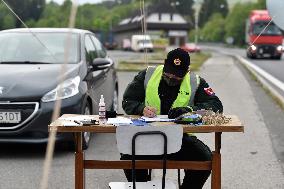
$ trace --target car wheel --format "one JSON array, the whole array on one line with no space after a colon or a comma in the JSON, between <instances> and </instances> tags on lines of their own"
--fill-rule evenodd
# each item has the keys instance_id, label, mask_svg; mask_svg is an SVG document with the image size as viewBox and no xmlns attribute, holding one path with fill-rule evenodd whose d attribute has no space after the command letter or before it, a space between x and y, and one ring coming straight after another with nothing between
<instances>
[{"instance_id":1,"label":"car wheel","mask_svg":"<svg viewBox=\"0 0 284 189\"><path fill-rule=\"evenodd\" d=\"M250 53L248 51L246 54L248 59L249 57L251 60L252 57Z\"/></svg>"},{"instance_id":2,"label":"car wheel","mask_svg":"<svg viewBox=\"0 0 284 189\"><path fill-rule=\"evenodd\" d=\"M257 55L255 55L249 54L249 58L252 59L256 59L257 57Z\"/></svg>"},{"instance_id":3,"label":"car wheel","mask_svg":"<svg viewBox=\"0 0 284 189\"><path fill-rule=\"evenodd\" d=\"M118 91L117 87L114 91L113 96L113 98L111 110L114 111L118 112Z\"/></svg>"},{"instance_id":4,"label":"car wheel","mask_svg":"<svg viewBox=\"0 0 284 189\"><path fill-rule=\"evenodd\" d=\"M83 147L84 150L88 148L89 146L90 141L91 137L91 133L89 132L84 132L83 135L82 139ZM83 110L82 114L87 115L91 115L91 107L89 103L87 101L86 105Z\"/></svg>"},{"instance_id":5,"label":"car wheel","mask_svg":"<svg viewBox=\"0 0 284 189\"><path fill-rule=\"evenodd\" d=\"M83 150L86 150L89 146L91 135L91 133L89 132L84 132L82 138L82 146ZM73 134L73 139L71 140L65 141L67 142L62 142L61 144L63 149L70 150L74 151L75 147L76 147L74 139L74 135ZM86 104L85 103L83 110L82 108L81 114L87 115L91 115L91 106L87 101Z\"/></svg>"}]
</instances>

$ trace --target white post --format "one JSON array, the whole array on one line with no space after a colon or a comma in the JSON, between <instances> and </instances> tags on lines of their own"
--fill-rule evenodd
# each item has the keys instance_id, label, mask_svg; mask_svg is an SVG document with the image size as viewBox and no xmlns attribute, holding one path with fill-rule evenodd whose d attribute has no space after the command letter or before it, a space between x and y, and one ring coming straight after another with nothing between
<instances>
[{"instance_id":1,"label":"white post","mask_svg":"<svg viewBox=\"0 0 284 189\"><path fill-rule=\"evenodd\" d=\"M199 20L199 15L201 7L201 5L203 2L203 0L194 0L195 4L195 43L197 46L199 34L199 28L198 24Z\"/></svg>"},{"instance_id":2,"label":"white post","mask_svg":"<svg viewBox=\"0 0 284 189\"><path fill-rule=\"evenodd\" d=\"M196 8L195 22L195 43L197 46L198 40L198 29L199 29L198 25L199 15L199 10L198 12Z\"/></svg>"}]
</instances>

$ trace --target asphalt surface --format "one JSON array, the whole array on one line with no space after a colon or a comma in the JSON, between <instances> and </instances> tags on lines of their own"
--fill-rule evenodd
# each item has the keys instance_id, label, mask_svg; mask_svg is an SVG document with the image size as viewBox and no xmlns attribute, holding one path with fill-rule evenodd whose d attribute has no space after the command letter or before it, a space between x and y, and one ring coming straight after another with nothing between
<instances>
[{"instance_id":1,"label":"asphalt surface","mask_svg":"<svg viewBox=\"0 0 284 189\"><path fill-rule=\"evenodd\" d=\"M258 66L269 73L274 76L281 81L284 82L284 76L283 72L284 68L284 63L283 59L279 60L273 60L262 59L258 60L249 60L252 62L256 65Z\"/></svg>"},{"instance_id":2,"label":"asphalt surface","mask_svg":"<svg viewBox=\"0 0 284 189\"><path fill-rule=\"evenodd\" d=\"M268 117L263 116L262 107L270 106L271 110L279 109L263 91L249 76L239 63L234 60L230 57L225 57L219 54L214 54L213 58L208 61L204 66L200 74L206 78L222 101L224 106L224 112L228 114L237 114L245 126L245 132L242 134L235 134L223 133L222 152L222 184L222 188L284 188L283 169L281 169L281 162L272 149L274 147L270 137L271 134L267 122L263 121ZM278 125L274 122L275 118L282 118L275 115L269 118L271 123ZM207 136L204 136L204 141L208 140ZM210 188L208 183L207 187Z\"/></svg>"},{"instance_id":3,"label":"asphalt surface","mask_svg":"<svg viewBox=\"0 0 284 189\"><path fill-rule=\"evenodd\" d=\"M212 45L202 45L203 48L219 52L225 54L238 55L249 61L254 65L260 68L277 79L281 82L284 83L284 76L283 72L284 68L284 55L282 55L282 59L280 60L276 60L268 58L256 59L250 59L246 57L246 51L245 49L235 48L227 48L222 45L210 44ZM275 90L284 98L284 90L275 85L273 82L266 80L271 86Z\"/></svg>"},{"instance_id":4,"label":"asphalt surface","mask_svg":"<svg viewBox=\"0 0 284 189\"><path fill-rule=\"evenodd\" d=\"M252 59L247 58L246 55L246 51L245 49L237 48L227 48L221 45L218 46L214 45L201 45L202 47L207 48L213 49L218 51L223 52L221 53L228 52L234 54L240 55L254 64L258 66L272 75L283 82L284 82L284 75L282 70L284 70L284 59L283 61L284 56L283 55L281 60L276 60L268 58Z\"/></svg>"},{"instance_id":5,"label":"asphalt surface","mask_svg":"<svg viewBox=\"0 0 284 189\"><path fill-rule=\"evenodd\" d=\"M283 162L284 152L283 148L284 144L281 134L283 135L283 112L260 87L257 82L253 81L246 70L237 62L231 57L216 53L213 56L202 68L199 74L207 80L223 102L225 114L237 114L245 126L245 133L222 133L222 188L232 189L268 189L266 188L280 189L284 188ZM44 146L40 145L8 145L0 144L0 163L0 189L28 189L39 188L45 152ZM49 188L56 189L67 189L74 188L74 153L70 151L65 150L60 147L55 152L49 182ZM115 136L112 134L96 134L91 142L90 148L86 152L86 159L118 159L119 157L115 144ZM111 181L125 181L123 171L119 170L86 170L86 188L107 189L107 183ZM123 92L128 84L136 73L128 72L119 72L119 94L120 102ZM125 58L135 59L142 54L135 54L115 51L110 53L119 55L114 59ZM201 139L213 149L214 142L212 134L198 134L199 138ZM177 176L175 171L169 171L168 176L176 180ZM154 176L160 178L160 171L155 171ZM204 188L210 188L210 178ZM120 113L122 111L120 103Z\"/></svg>"},{"instance_id":6,"label":"asphalt surface","mask_svg":"<svg viewBox=\"0 0 284 189\"><path fill-rule=\"evenodd\" d=\"M254 92L254 97L261 113L263 117L263 121L269 131L269 135L273 145L272 144L273 149L276 154L278 160L282 166L282 171L284 174L284 126L283 128L284 122L284 112L277 103L273 100L269 94L263 90L259 83L251 79L252 77L247 72L241 65L237 65L246 78L250 86Z\"/></svg>"},{"instance_id":7,"label":"asphalt surface","mask_svg":"<svg viewBox=\"0 0 284 189\"><path fill-rule=\"evenodd\" d=\"M238 66L246 78L254 92L255 91L254 95L255 99L258 104L259 109L263 116L263 120L267 127L269 131L269 135L273 144L273 149L277 156L277 158L281 164L284 171L284 126L283 128L284 122L284 111L280 108L278 103L273 100L271 94L267 95L267 91L263 90L259 82L255 82L252 78L244 67L240 65ZM284 67L283 55L281 60L261 59L253 60L255 59L250 59L246 58L246 54L244 49L234 48L227 48L220 46L214 46L212 49L212 46L203 46L205 48L216 51L222 54L228 54L239 55L265 71L284 83L284 75L282 74ZM273 90L281 96L281 99L284 99L284 91L277 87L273 82L266 80L262 77L259 75L256 77L261 77L260 79L264 79L269 86Z\"/></svg>"}]
</instances>

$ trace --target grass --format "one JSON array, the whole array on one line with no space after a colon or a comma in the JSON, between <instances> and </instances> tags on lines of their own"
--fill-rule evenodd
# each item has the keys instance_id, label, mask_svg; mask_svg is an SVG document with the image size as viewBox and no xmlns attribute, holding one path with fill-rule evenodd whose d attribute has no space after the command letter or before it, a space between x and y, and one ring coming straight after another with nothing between
<instances>
[{"instance_id":1,"label":"grass","mask_svg":"<svg viewBox=\"0 0 284 189\"><path fill-rule=\"evenodd\" d=\"M211 57L211 54L207 53L195 53L197 54L193 54L191 57L191 63L190 67L191 71L198 71L205 61Z\"/></svg>"},{"instance_id":2,"label":"grass","mask_svg":"<svg viewBox=\"0 0 284 189\"><path fill-rule=\"evenodd\" d=\"M117 69L117 71L140 71L146 68L148 67L146 66L151 66L162 65L164 62L164 58L166 57L166 53L164 51L160 51L160 52L153 54L149 54L148 57L148 64L146 64L144 60L135 60L135 62L131 61L123 61L119 62ZM208 53L202 53L204 52L200 53L192 53L191 56L191 63L190 67L191 71L198 71L199 69L206 60L212 56Z\"/></svg>"}]
</instances>

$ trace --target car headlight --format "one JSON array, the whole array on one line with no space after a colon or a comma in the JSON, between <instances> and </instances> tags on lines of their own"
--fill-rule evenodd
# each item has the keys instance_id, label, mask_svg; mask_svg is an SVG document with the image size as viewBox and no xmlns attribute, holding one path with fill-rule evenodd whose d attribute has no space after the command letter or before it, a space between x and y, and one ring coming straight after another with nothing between
<instances>
[{"instance_id":1,"label":"car headlight","mask_svg":"<svg viewBox=\"0 0 284 189\"><path fill-rule=\"evenodd\" d=\"M284 48L280 45L279 46L278 45L276 49L278 50L276 51L282 51L283 49Z\"/></svg>"},{"instance_id":2,"label":"car headlight","mask_svg":"<svg viewBox=\"0 0 284 189\"><path fill-rule=\"evenodd\" d=\"M251 45L251 49L254 51L256 51L257 47L255 45Z\"/></svg>"},{"instance_id":3,"label":"car headlight","mask_svg":"<svg viewBox=\"0 0 284 189\"><path fill-rule=\"evenodd\" d=\"M41 102L48 102L57 100L61 99L65 99L74 96L79 93L79 88L80 78L78 75L77 77L65 80L62 84L61 87L61 92L59 92L60 87L59 85L54 89L43 96L41 100L43 101Z\"/></svg>"}]
</instances>

